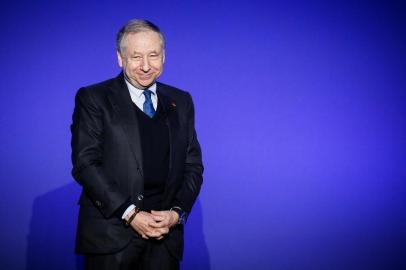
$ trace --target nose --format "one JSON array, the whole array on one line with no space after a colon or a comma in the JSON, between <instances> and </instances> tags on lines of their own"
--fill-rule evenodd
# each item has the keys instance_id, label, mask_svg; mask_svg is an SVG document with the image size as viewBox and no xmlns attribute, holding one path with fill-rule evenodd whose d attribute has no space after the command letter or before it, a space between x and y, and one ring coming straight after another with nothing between
<instances>
[{"instance_id":1,"label":"nose","mask_svg":"<svg viewBox=\"0 0 406 270\"><path fill-rule=\"evenodd\" d=\"M141 62L141 67L142 71L147 72L150 70L150 66L148 60L149 59L143 59L142 64Z\"/></svg>"}]
</instances>

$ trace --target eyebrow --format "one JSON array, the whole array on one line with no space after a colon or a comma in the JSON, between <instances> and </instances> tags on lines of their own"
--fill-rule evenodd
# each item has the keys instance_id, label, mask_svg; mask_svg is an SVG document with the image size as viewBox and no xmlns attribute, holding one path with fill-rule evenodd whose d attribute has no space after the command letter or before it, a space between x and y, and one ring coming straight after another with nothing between
<instances>
[{"instance_id":1,"label":"eyebrow","mask_svg":"<svg viewBox=\"0 0 406 270\"><path fill-rule=\"evenodd\" d=\"M162 49L160 52L155 50L149 52L146 54L150 54L153 53L158 54L162 53ZM140 52L134 51L130 54L132 55L139 54L143 54Z\"/></svg>"}]
</instances>

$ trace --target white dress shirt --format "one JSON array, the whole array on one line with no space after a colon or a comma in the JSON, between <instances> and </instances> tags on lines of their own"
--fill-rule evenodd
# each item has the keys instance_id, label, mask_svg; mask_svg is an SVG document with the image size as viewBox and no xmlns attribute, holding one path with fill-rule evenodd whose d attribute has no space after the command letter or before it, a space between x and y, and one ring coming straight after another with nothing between
<instances>
[{"instance_id":1,"label":"white dress shirt","mask_svg":"<svg viewBox=\"0 0 406 270\"><path fill-rule=\"evenodd\" d=\"M125 81L126 83L133 103L137 105L138 108L142 111L143 111L143 105L145 101L145 97L143 93L144 90L136 88L130 83L126 80ZM158 97L156 93L157 86L155 82L153 85L148 88L153 93L151 96L152 102L155 110L157 110L158 98Z\"/></svg>"}]
</instances>

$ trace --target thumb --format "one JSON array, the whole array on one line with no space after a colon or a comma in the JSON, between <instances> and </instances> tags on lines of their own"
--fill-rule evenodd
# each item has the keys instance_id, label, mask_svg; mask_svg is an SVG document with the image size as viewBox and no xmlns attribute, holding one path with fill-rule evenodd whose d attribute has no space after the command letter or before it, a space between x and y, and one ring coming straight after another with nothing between
<instances>
[{"instance_id":1,"label":"thumb","mask_svg":"<svg viewBox=\"0 0 406 270\"><path fill-rule=\"evenodd\" d=\"M158 216L162 216L162 215L161 211L157 211L153 210L152 209L151 214Z\"/></svg>"}]
</instances>

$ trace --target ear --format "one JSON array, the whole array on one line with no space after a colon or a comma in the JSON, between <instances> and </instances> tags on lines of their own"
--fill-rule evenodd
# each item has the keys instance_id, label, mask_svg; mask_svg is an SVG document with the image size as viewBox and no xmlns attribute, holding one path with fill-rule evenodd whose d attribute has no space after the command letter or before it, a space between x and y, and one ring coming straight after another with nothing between
<instances>
[{"instance_id":1,"label":"ear","mask_svg":"<svg viewBox=\"0 0 406 270\"><path fill-rule=\"evenodd\" d=\"M162 53L163 54L162 63L165 63L165 50L163 50Z\"/></svg>"},{"instance_id":2,"label":"ear","mask_svg":"<svg viewBox=\"0 0 406 270\"><path fill-rule=\"evenodd\" d=\"M123 68L123 59L120 52L119 51L119 50L116 51L117 55L117 57L118 65L121 67L119 68Z\"/></svg>"}]
</instances>

